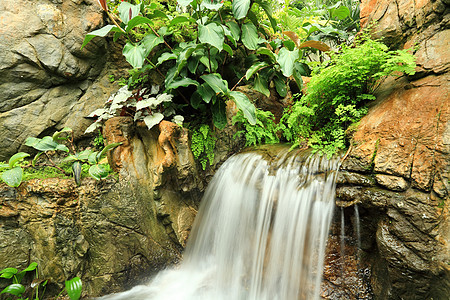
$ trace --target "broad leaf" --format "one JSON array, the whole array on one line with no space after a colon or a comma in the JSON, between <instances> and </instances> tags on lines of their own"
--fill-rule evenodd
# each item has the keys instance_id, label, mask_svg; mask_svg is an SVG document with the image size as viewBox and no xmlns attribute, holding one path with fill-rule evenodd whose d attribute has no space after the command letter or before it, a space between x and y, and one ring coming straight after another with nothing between
<instances>
[{"instance_id":1,"label":"broad leaf","mask_svg":"<svg viewBox=\"0 0 450 300\"><path fill-rule=\"evenodd\" d=\"M81 179L82 165L80 161L75 161L72 166L72 170L74 179L76 184L79 186L81 183Z\"/></svg>"},{"instance_id":2,"label":"broad leaf","mask_svg":"<svg viewBox=\"0 0 450 300\"><path fill-rule=\"evenodd\" d=\"M279 96L283 98L287 96L287 90L286 83L281 77L277 76L276 75L273 79L277 93L279 94Z\"/></svg>"},{"instance_id":3,"label":"broad leaf","mask_svg":"<svg viewBox=\"0 0 450 300\"><path fill-rule=\"evenodd\" d=\"M65 287L70 300L77 300L81 297L82 287L82 282L80 278L78 277L76 277L70 280L66 281L65 282ZM88 171L91 172L91 170Z\"/></svg>"},{"instance_id":4,"label":"broad leaf","mask_svg":"<svg viewBox=\"0 0 450 300\"><path fill-rule=\"evenodd\" d=\"M145 49L144 59L148 56L154 47L160 44L164 43L164 38L161 36L159 36L159 37L153 34L149 34L148 36L147 34L141 42Z\"/></svg>"},{"instance_id":5,"label":"broad leaf","mask_svg":"<svg viewBox=\"0 0 450 300\"><path fill-rule=\"evenodd\" d=\"M217 0L206 0L201 2L201 7L203 7L210 10L216 10L216 11L220 9L223 5L223 1Z\"/></svg>"},{"instance_id":6,"label":"broad leaf","mask_svg":"<svg viewBox=\"0 0 450 300\"><path fill-rule=\"evenodd\" d=\"M25 288L23 285L19 284L11 284L1 291L0 294L7 293L17 296L19 296L25 292Z\"/></svg>"},{"instance_id":7,"label":"broad leaf","mask_svg":"<svg viewBox=\"0 0 450 300\"><path fill-rule=\"evenodd\" d=\"M133 68L141 68L143 65L145 60L146 54L146 47L145 49L143 45L134 45L130 43L128 43L124 46L123 50L123 54L126 58L127 62L131 64Z\"/></svg>"},{"instance_id":8,"label":"broad leaf","mask_svg":"<svg viewBox=\"0 0 450 300\"><path fill-rule=\"evenodd\" d=\"M157 62L156 66L158 66L165 62L166 61L177 58L177 55L174 54L170 52L165 52L158 58L158 62Z\"/></svg>"},{"instance_id":9,"label":"broad leaf","mask_svg":"<svg viewBox=\"0 0 450 300\"><path fill-rule=\"evenodd\" d=\"M191 18L184 16L177 16L171 20L168 26L173 26L177 24L186 22L195 23L195 20L192 18Z\"/></svg>"},{"instance_id":10,"label":"broad leaf","mask_svg":"<svg viewBox=\"0 0 450 300\"><path fill-rule=\"evenodd\" d=\"M143 120L147 127L150 129L161 122L164 118L164 115L160 113L155 113L149 116L146 116Z\"/></svg>"},{"instance_id":11,"label":"broad leaf","mask_svg":"<svg viewBox=\"0 0 450 300\"><path fill-rule=\"evenodd\" d=\"M271 60L274 64L276 61L276 57L274 53L269 49L265 47L260 47L256 52L258 54L263 55L267 55Z\"/></svg>"},{"instance_id":12,"label":"broad leaf","mask_svg":"<svg viewBox=\"0 0 450 300\"><path fill-rule=\"evenodd\" d=\"M17 187L21 184L23 175L23 171L21 167L15 167L15 168L5 171L2 173L1 178L8 186L13 187Z\"/></svg>"},{"instance_id":13,"label":"broad leaf","mask_svg":"<svg viewBox=\"0 0 450 300\"><path fill-rule=\"evenodd\" d=\"M268 86L268 80L269 79L265 78L259 74L256 74L256 76L254 82L254 86L253 86L255 90L260 92L266 96L266 97L270 97L270 92Z\"/></svg>"},{"instance_id":14,"label":"broad leaf","mask_svg":"<svg viewBox=\"0 0 450 300\"><path fill-rule=\"evenodd\" d=\"M169 17L163 12L159 10L154 10L152 14L148 15L148 17L152 19L155 18L169 19Z\"/></svg>"},{"instance_id":15,"label":"broad leaf","mask_svg":"<svg viewBox=\"0 0 450 300\"><path fill-rule=\"evenodd\" d=\"M242 19L242 18L246 17L249 10L251 4L251 0L234 0L232 3L232 10L234 17L238 20Z\"/></svg>"},{"instance_id":16,"label":"broad leaf","mask_svg":"<svg viewBox=\"0 0 450 300\"><path fill-rule=\"evenodd\" d=\"M240 92L232 91L230 95L236 104L239 109L244 113L244 115L251 125L255 125L256 123L256 109L253 103L251 103L247 96L244 94Z\"/></svg>"},{"instance_id":17,"label":"broad leaf","mask_svg":"<svg viewBox=\"0 0 450 300\"><path fill-rule=\"evenodd\" d=\"M197 90L198 93L204 102L209 103L214 96L215 96L215 92L214 91L209 85L210 84L203 83L205 84L200 85Z\"/></svg>"},{"instance_id":18,"label":"broad leaf","mask_svg":"<svg viewBox=\"0 0 450 300\"><path fill-rule=\"evenodd\" d=\"M226 102L221 99L217 99L213 105L212 104L211 109L213 120L214 126L221 130L225 128L227 124L226 111Z\"/></svg>"},{"instance_id":19,"label":"broad leaf","mask_svg":"<svg viewBox=\"0 0 450 300\"><path fill-rule=\"evenodd\" d=\"M116 142L118 143L113 143L109 144L103 148L101 152L99 153L98 154L96 158L97 161L100 161L106 156L107 152L121 145L123 143L121 142Z\"/></svg>"},{"instance_id":20,"label":"broad leaf","mask_svg":"<svg viewBox=\"0 0 450 300\"><path fill-rule=\"evenodd\" d=\"M137 15L139 16L136 16L128 22L127 26L126 27L126 31L127 33L131 31L130 30L137 26L141 24L148 24L153 25L153 22L149 19L145 17L141 16Z\"/></svg>"},{"instance_id":21,"label":"broad leaf","mask_svg":"<svg viewBox=\"0 0 450 300\"><path fill-rule=\"evenodd\" d=\"M25 144L26 145L34 148L37 150L45 152L46 151L54 151L59 150L67 152L69 152L69 149L64 145L58 143L54 141L52 137L48 136L46 136L41 139L32 137L27 138Z\"/></svg>"},{"instance_id":22,"label":"broad leaf","mask_svg":"<svg viewBox=\"0 0 450 300\"><path fill-rule=\"evenodd\" d=\"M224 50L228 53L229 53L230 56L233 56L233 51L232 49L228 44L224 43L223 46L223 50Z\"/></svg>"},{"instance_id":23,"label":"broad leaf","mask_svg":"<svg viewBox=\"0 0 450 300\"><path fill-rule=\"evenodd\" d=\"M13 277L14 275L18 273L18 270L15 268L6 268L0 271L0 278L4 278L9 279Z\"/></svg>"},{"instance_id":24,"label":"broad leaf","mask_svg":"<svg viewBox=\"0 0 450 300\"><path fill-rule=\"evenodd\" d=\"M166 89L175 89L181 86L186 87L190 85L193 85L198 86L199 84L198 82L192 79L188 78L183 78L179 80L174 80L172 81L168 84L166 84Z\"/></svg>"},{"instance_id":25,"label":"broad leaf","mask_svg":"<svg viewBox=\"0 0 450 300\"><path fill-rule=\"evenodd\" d=\"M265 62L256 62L258 63L253 64L247 71L245 76L247 80L248 80L252 77L254 73L258 71L262 68L267 66L269 65Z\"/></svg>"},{"instance_id":26,"label":"broad leaf","mask_svg":"<svg viewBox=\"0 0 450 300\"><path fill-rule=\"evenodd\" d=\"M285 77L288 77L292 75L295 61L299 58L299 53L298 49L291 51L283 47L279 52L277 59L277 61L279 64L281 68L282 72Z\"/></svg>"},{"instance_id":27,"label":"broad leaf","mask_svg":"<svg viewBox=\"0 0 450 300\"><path fill-rule=\"evenodd\" d=\"M122 2L119 6L118 8L119 14L120 19L126 24L135 17L139 15L140 9L140 5L134 5L128 2Z\"/></svg>"},{"instance_id":28,"label":"broad leaf","mask_svg":"<svg viewBox=\"0 0 450 300\"><path fill-rule=\"evenodd\" d=\"M300 42L298 41L300 41L298 36L295 32L291 31L283 31L282 33L287 36L294 42L297 47L301 46L300 45Z\"/></svg>"},{"instance_id":29,"label":"broad leaf","mask_svg":"<svg viewBox=\"0 0 450 300\"><path fill-rule=\"evenodd\" d=\"M302 63L298 62L297 61L294 65L293 77L298 86L299 90L301 90L303 86L303 80L301 76L302 76L304 71L304 67Z\"/></svg>"},{"instance_id":30,"label":"broad leaf","mask_svg":"<svg viewBox=\"0 0 450 300\"><path fill-rule=\"evenodd\" d=\"M201 77L212 89L217 94L222 94L227 95L229 92L228 83L224 80L221 78L220 74L214 73L215 74L210 74L201 76Z\"/></svg>"},{"instance_id":31,"label":"broad leaf","mask_svg":"<svg viewBox=\"0 0 450 300\"><path fill-rule=\"evenodd\" d=\"M198 90L191 95L190 101L191 105L194 109L198 109L203 102L203 98L202 97L198 92Z\"/></svg>"},{"instance_id":32,"label":"broad leaf","mask_svg":"<svg viewBox=\"0 0 450 300\"><path fill-rule=\"evenodd\" d=\"M226 21L226 25L229 29L234 40L237 41L240 39L241 31L239 26L236 22L232 21Z\"/></svg>"},{"instance_id":33,"label":"broad leaf","mask_svg":"<svg viewBox=\"0 0 450 300\"><path fill-rule=\"evenodd\" d=\"M348 7L344 6L340 6L339 8L331 10L331 14L332 18L336 17L340 20L343 20L350 16L350 11Z\"/></svg>"},{"instance_id":34,"label":"broad leaf","mask_svg":"<svg viewBox=\"0 0 450 300\"><path fill-rule=\"evenodd\" d=\"M13 168L16 163L22 160L26 157L29 157L30 155L30 154L22 152L21 152L14 154L9 160L9 167L12 168Z\"/></svg>"},{"instance_id":35,"label":"broad leaf","mask_svg":"<svg viewBox=\"0 0 450 300\"><path fill-rule=\"evenodd\" d=\"M81 48L82 50L84 46L95 37L97 36L101 37L105 37L110 31L117 32L121 32L121 31L117 26L113 25L107 25L97 30L91 32L86 35L82 45Z\"/></svg>"},{"instance_id":36,"label":"broad leaf","mask_svg":"<svg viewBox=\"0 0 450 300\"><path fill-rule=\"evenodd\" d=\"M258 45L259 37L257 32L257 28L251 23L246 23L242 25L242 35L241 39L243 43L248 49L252 50L256 50Z\"/></svg>"},{"instance_id":37,"label":"broad leaf","mask_svg":"<svg viewBox=\"0 0 450 300\"><path fill-rule=\"evenodd\" d=\"M185 7L189 6L192 2L194 0L177 0L177 2L180 6L184 8Z\"/></svg>"},{"instance_id":38,"label":"broad leaf","mask_svg":"<svg viewBox=\"0 0 450 300\"><path fill-rule=\"evenodd\" d=\"M72 129L67 127L66 127L61 130L54 133L52 137L53 140L56 141L60 140L64 140L68 138L67 136L65 137L60 138L60 135L63 133L67 133L72 132Z\"/></svg>"},{"instance_id":39,"label":"broad leaf","mask_svg":"<svg viewBox=\"0 0 450 300\"><path fill-rule=\"evenodd\" d=\"M223 30L221 27L214 23L210 23L205 26L200 24L198 27L199 29L199 40L200 42L209 44L215 47L220 51L223 49L224 39L225 38Z\"/></svg>"}]
</instances>

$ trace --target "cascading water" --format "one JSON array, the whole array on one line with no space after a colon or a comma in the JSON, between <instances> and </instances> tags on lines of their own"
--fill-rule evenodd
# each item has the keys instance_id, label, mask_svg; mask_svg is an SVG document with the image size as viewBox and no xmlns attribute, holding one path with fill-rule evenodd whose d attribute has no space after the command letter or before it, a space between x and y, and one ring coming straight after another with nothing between
<instances>
[{"instance_id":1,"label":"cascading water","mask_svg":"<svg viewBox=\"0 0 450 300\"><path fill-rule=\"evenodd\" d=\"M101 299L117 300L121 299L208 300L265 300L318 299L320 294L320 284L326 243L334 205L335 179L338 166L338 160L331 161L319 156L306 156L304 152L282 151L276 158L264 159L262 155L254 153L245 153L236 155L227 160L216 174L207 189L198 214L181 264L175 269L164 271L157 275L149 285L135 287L129 291L104 297Z\"/></svg>"}]
</instances>

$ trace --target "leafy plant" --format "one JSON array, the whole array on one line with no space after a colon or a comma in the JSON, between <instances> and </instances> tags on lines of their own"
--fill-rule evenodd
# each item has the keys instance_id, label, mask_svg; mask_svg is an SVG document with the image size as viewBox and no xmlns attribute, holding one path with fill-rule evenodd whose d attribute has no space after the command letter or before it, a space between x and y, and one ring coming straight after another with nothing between
<instances>
[{"instance_id":1,"label":"leafy plant","mask_svg":"<svg viewBox=\"0 0 450 300\"><path fill-rule=\"evenodd\" d=\"M38 265L36 262L32 262L29 266L20 272L15 268L10 267L0 270L0 278L11 279L12 283L10 284L1 291L0 294L9 294L17 297L17 299L21 300L26 291L26 287L22 283L22 281L27 272L35 272L34 279L30 285L32 291L30 295L33 295L31 299L37 300L42 299L48 280L39 279L38 274ZM77 300L81 297L82 285L81 279L77 277L70 280L65 281L65 288L56 298L57 300L63 291L67 291L68 295L71 300ZM40 286L44 289L40 298L39 293ZM28 296L26 299L30 299Z\"/></svg>"},{"instance_id":2,"label":"leafy plant","mask_svg":"<svg viewBox=\"0 0 450 300\"><path fill-rule=\"evenodd\" d=\"M346 128L351 124L360 120L367 112L366 102L375 99L373 92L382 77L404 73L409 75L414 74L415 64L414 57L405 50L391 51L381 42L370 39L368 33L363 33L352 48L344 45L339 53L331 54L331 60L321 64L315 69L307 89L307 93L304 97L297 96L294 105L287 109L281 120L280 129L287 140L293 142L295 147L305 142L314 149L330 156L340 149L345 148L347 143L345 135Z\"/></svg>"},{"instance_id":3,"label":"leafy plant","mask_svg":"<svg viewBox=\"0 0 450 300\"><path fill-rule=\"evenodd\" d=\"M241 129L237 131L234 137L237 137L243 135L246 141L245 146L248 146L262 144L271 144L280 142L279 138L277 134L278 129L275 123L273 114L269 111L265 111L257 109L256 114L257 120L255 125L251 125L243 116L241 112L238 112L233 118L233 124L235 124Z\"/></svg>"},{"instance_id":4,"label":"leafy plant","mask_svg":"<svg viewBox=\"0 0 450 300\"><path fill-rule=\"evenodd\" d=\"M214 151L215 147L216 139L210 127L206 124L202 124L198 129L193 131L191 142L191 149L194 156L200 163L204 171L208 162L209 162L209 165L212 165L214 161Z\"/></svg>"},{"instance_id":5,"label":"leafy plant","mask_svg":"<svg viewBox=\"0 0 450 300\"><path fill-rule=\"evenodd\" d=\"M1 180L11 187L18 187L21 183L24 177L24 169L35 169L37 173L46 171L51 168L67 176L72 175L78 185L80 184L82 170L84 165L89 166L88 171L89 175L98 180L105 178L111 171L108 164L104 160L108 151L113 149L122 143L113 143L106 146L100 151L93 151L89 149L77 152L73 143L73 137L71 128L65 128L62 130L54 133L53 136L47 136L40 138L30 137L26 139L25 145L38 150L31 162L24 163L23 160L31 155L24 152L15 153L9 160L8 164L4 163L0 164ZM62 161L66 163L72 163L70 172L54 162L50 153L60 151L68 153L68 156ZM71 147L71 151L66 145L59 143L67 140ZM38 160L45 154L47 162Z\"/></svg>"}]
</instances>

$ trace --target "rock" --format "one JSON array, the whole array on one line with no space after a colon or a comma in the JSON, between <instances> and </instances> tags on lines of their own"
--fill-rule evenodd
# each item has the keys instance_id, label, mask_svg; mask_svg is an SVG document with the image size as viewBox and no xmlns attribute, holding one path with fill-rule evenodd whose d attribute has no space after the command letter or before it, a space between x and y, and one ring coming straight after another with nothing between
<instances>
[{"instance_id":1,"label":"rock","mask_svg":"<svg viewBox=\"0 0 450 300\"><path fill-rule=\"evenodd\" d=\"M378 174L375 176L377 183L390 190L397 191L404 191L408 188L408 183L404 178L395 176Z\"/></svg>"}]
</instances>

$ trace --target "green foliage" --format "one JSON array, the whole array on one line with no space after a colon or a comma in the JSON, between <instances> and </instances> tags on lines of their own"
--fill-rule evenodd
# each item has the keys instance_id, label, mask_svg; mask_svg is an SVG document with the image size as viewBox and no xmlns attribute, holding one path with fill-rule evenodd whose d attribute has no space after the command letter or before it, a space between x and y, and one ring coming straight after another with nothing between
<instances>
[{"instance_id":1,"label":"green foliage","mask_svg":"<svg viewBox=\"0 0 450 300\"><path fill-rule=\"evenodd\" d=\"M38 277L38 265L36 262L32 262L29 266L20 272L15 268L10 267L0 270L0 278L11 280L11 283L0 292L0 294L7 294L15 296L17 298L7 298L10 299L24 299L26 293L30 295L25 299L32 299L36 300L43 299L48 280L43 280ZM82 285L81 278L76 277L65 282L65 289L55 298L59 298L63 291L67 291L70 300L77 300L81 297ZM27 272L34 272L34 280L31 282L29 290L25 285L21 283ZM41 290L43 292L39 294Z\"/></svg>"},{"instance_id":2,"label":"green foliage","mask_svg":"<svg viewBox=\"0 0 450 300\"><path fill-rule=\"evenodd\" d=\"M202 124L197 130L193 130L191 141L191 149L194 156L200 163L204 171L208 162L209 162L209 165L212 165L214 161L214 151L215 147L216 139L210 127L206 124Z\"/></svg>"},{"instance_id":3,"label":"green foliage","mask_svg":"<svg viewBox=\"0 0 450 300\"><path fill-rule=\"evenodd\" d=\"M271 144L279 142L279 138L277 134L278 129L275 123L273 114L269 111L265 111L257 109L256 112L256 116L257 120L255 125L251 125L248 121L243 115L240 111L233 117L233 124L235 124L241 129L235 133L235 138L239 136L244 136L246 141L245 146L257 145L262 144Z\"/></svg>"},{"instance_id":4,"label":"green foliage","mask_svg":"<svg viewBox=\"0 0 450 300\"><path fill-rule=\"evenodd\" d=\"M87 149L77 152L73 143L73 137L71 128L65 128L62 130L54 133L53 136L47 136L40 138L30 137L26 139L25 145L38 150L37 153L31 161L25 161L23 160L31 155L23 152L15 153L9 160L8 164L4 163L0 163L0 179L8 185L12 187L18 187L23 180L27 180L35 178L62 177L72 176L79 186L83 174L88 174L92 177L98 180L106 178L111 172L111 168L105 159L107 152L122 144L120 143L111 143L97 151ZM51 154L58 151L69 153L63 160L63 164L58 165L51 159ZM69 149L62 141L68 142L72 148L71 154ZM46 161L42 159L43 155L46 157ZM70 167L66 166L70 163Z\"/></svg>"},{"instance_id":5,"label":"green foliage","mask_svg":"<svg viewBox=\"0 0 450 300\"><path fill-rule=\"evenodd\" d=\"M353 123L358 121L367 113L366 102L375 99L372 93L381 78L399 73L413 74L415 67L414 57L405 50L391 51L381 42L370 39L367 34L362 34L354 47L343 46L340 52L331 55L331 60L325 62L317 67L307 88L307 94L301 98L297 96L294 105L286 111L279 127L288 141L293 142L295 147L305 142L314 149L330 156L340 149L345 148L347 143L345 133L346 128Z\"/></svg>"}]
</instances>

